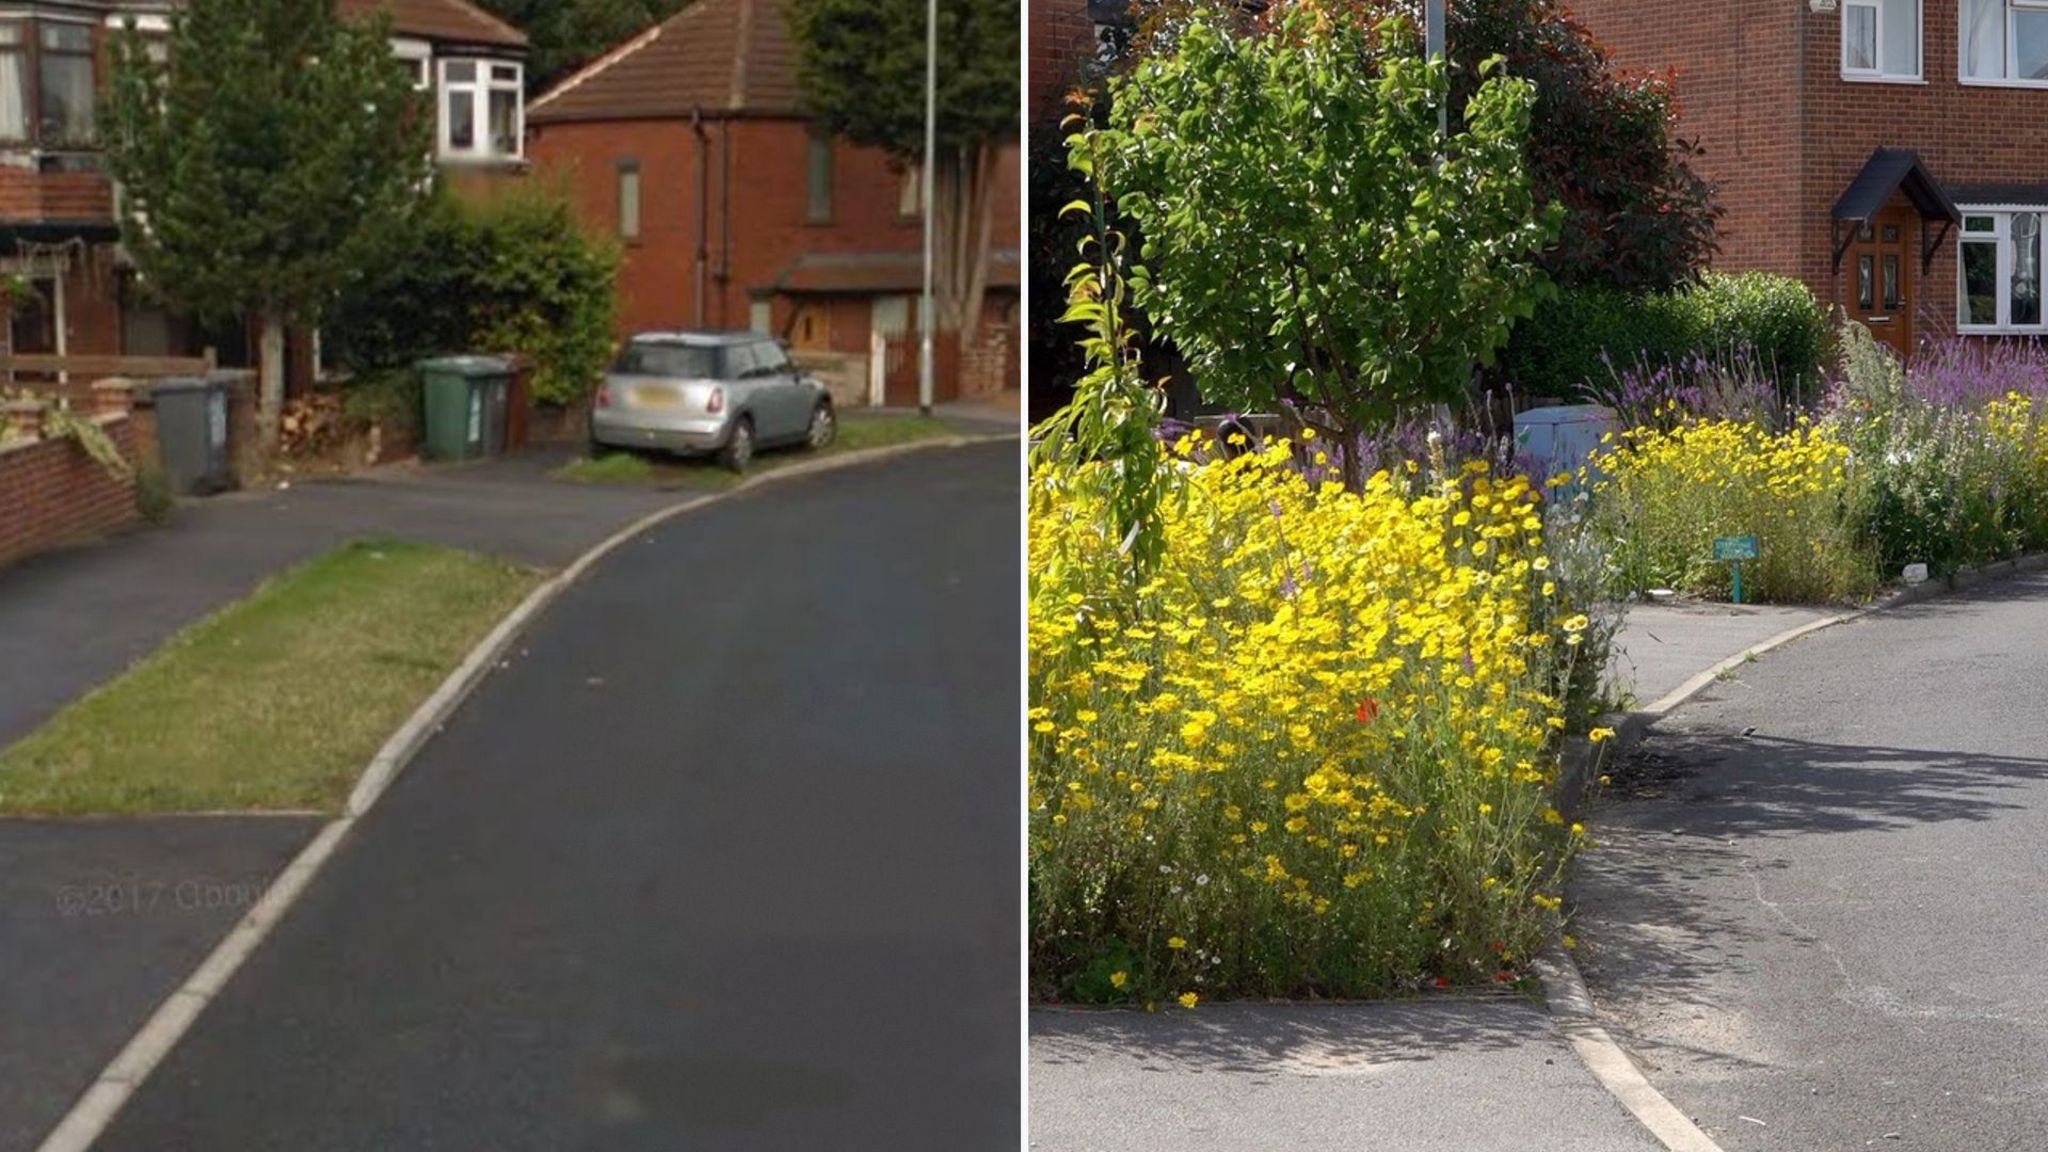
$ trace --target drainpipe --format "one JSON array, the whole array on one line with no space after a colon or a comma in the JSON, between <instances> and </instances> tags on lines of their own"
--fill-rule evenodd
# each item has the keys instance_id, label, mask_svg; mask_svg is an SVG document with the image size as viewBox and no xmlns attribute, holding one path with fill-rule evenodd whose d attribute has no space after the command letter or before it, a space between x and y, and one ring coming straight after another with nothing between
<instances>
[{"instance_id":1,"label":"drainpipe","mask_svg":"<svg viewBox=\"0 0 2048 1152\"><path fill-rule=\"evenodd\" d=\"M698 222L695 258L695 293L694 326L701 331L705 327L708 260L708 209L709 175L708 135L704 126L702 107L692 108L691 127L697 139L698 203Z\"/></svg>"},{"instance_id":2,"label":"drainpipe","mask_svg":"<svg viewBox=\"0 0 2048 1152\"><path fill-rule=\"evenodd\" d=\"M726 119L721 126L721 255L716 276L720 289L720 302L719 319L722 326L729 326L729 319L726 315L724 304L729 292L729 283L731 276L731 230L730 226L731 206L731 119Z\"/></svg>"}]
</instances>

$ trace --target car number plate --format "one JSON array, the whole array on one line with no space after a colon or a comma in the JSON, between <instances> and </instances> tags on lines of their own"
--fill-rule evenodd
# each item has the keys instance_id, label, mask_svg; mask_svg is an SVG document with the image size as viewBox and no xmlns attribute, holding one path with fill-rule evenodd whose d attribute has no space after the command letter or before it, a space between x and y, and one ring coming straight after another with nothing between
<instances>
[{"instance_id":1,"label":"car number plate","mask_svg":"<svg viewBox=\"0 0 2048 1152\"><path fill-rule=\"evenodd\" d=\"M682 399L676 391L668 388L642 386L634 388L632 398L635 406L655 408L680 406Z\"/></svg>"}]
</instances>

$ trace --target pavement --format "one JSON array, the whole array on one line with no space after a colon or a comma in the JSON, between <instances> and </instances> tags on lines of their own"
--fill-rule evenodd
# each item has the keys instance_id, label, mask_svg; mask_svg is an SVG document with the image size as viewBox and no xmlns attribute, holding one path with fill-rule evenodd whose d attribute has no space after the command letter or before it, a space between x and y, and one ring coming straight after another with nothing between
<instances>
[{"instance_id":1,"label":"pavement","mask_svg":"<svg viewBox=\"0 0 2048 1152\"><path fill-rule=\"evenodd\" d=\"M1034 1010L1030 1018L1030 1147L1038 1152L1461 1152L1477 1149L1543 1149L1547 1152L1645 1152L1662 1148L1583 1067L1542 1005L1523 999L1441 997L1422 1001L1325 1005L1222 1004L1159 1013Z\"/></svg>"},{"instance_id":2,"label":"pavement","mask_svg":"<svg viewBox=\"0 0 2048 1152\"><path fill-rule=\"evenodd\" d=\"M1574 887L1581 965L1604 1021L1634 1052L1650 1081L1728 1150L1821 1148L2030 1149L2048 1144L2048 1006L2033 983L2048 928L2048 909L2037 898L2048 878L2048 577L2036 574L1892 609L1821 631L1738 669L1658 724L1634 753L1609 769L1613 782L1588 819L1599 847L1581 859Z\"/></svg>"},{"instance_id":3,"label":"pavement","mask_svg":"<svg viewBox=\"0 0 2048 1152\"><path fill-rule=\"evenodd\" d=\"M1009 1149L1020 1143L1017 808L1018 598L988 591L1021 586L1014 443L936 451L754 489L669 522L627 543L564 594L359 824L292 910L147 1081L96 1148L122 1150L435 1148Z\"/></svg>"},{"instance_id":4,"label":"pavement","mask_svg":"<svg viewBox=\"0 0 2048 1152\"><path fill-rule=\"evenodd\" d=\"M1616 637L1607 671L1609 694L1638 708L1652 704L1705 669L1781 633L1834 614L1835 610L1809 607L1675 601L1629 605L1623 627Z\"/></svg>"}]
</instances>

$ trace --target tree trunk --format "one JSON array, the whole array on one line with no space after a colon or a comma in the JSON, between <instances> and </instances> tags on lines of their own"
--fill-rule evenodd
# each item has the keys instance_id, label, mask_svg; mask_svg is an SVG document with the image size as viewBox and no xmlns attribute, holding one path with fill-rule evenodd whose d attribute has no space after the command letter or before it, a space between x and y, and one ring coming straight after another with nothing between
<instances>
[{"instance_id":1,"label":"tree trunk","mask_svg":"<svg viewBox=\"0 0 2048 1152\"><path fill-rule=\"evenodd\" d=\"M970 219L964 230L970 237L965 267L962 305L963 323L961 327L963 343L975 341L979 338L991 256L990 247L993 219L993 197L997 159L996 149L984 145L974 149L965 167L973 174L968 200Z\"/></svg>"},{"instance_id":2,"label":"tree trunk","mask_svg":"<svg viewBox=\"0 0 2048 1152\"><path fill-rule=\"evenodd\" d=\"M286 327L284 317L274 309L263 314L260 341L260 396L258 416L263 451L268 452L276 447L279 435L284 387L286 347Z\"/></svg>"}]
</instances>

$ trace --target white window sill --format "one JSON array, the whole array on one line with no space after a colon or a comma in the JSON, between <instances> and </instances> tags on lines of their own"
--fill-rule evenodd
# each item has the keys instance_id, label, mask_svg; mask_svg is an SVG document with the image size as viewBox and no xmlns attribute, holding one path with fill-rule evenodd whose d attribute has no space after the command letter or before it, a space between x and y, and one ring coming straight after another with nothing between
<instances>
[{"instance_id":1,"label":"white window sill","mask_svg":"<svg viewBox=\"0 0 2048 1152\"><path fill-rule=\"evenodd\" d=\"M1841 72L1840 77L1844 82L1864 84L1880 84L1914 86L1925 86L1929 83L1924 77L1914 76L1890 76L1879 74Z\"/></svg>"},{"instance_id":2,"label":"white window sill","mask_svg":"<svg viewBox=\"0 0 2048 1152\"><path fill-rule=\"evenodd\" d=\"M1960 85L1978 87L2044 90L2048 90L2048 80L1998 79L1959 77L1958 81Z\"/></svg>"},{"instance_id":3,"label":"white window sill","mask_svg":"<svg viewBox=\"0 0 2048 1152\"><path fill-rule=\"evenodd\" d=\"M2038 337L2048 336L2048 326L2019 327L2013 326L1976 326L1959 324L1955 330L1959 336L1999 336Z\"/></svg>"},{"instance_id":4,"label":"white window sill","mask_svg":"<svg viewBox=\"0 0 2048 1152\"><path fill-rule=\"evenodd\" d=\"M528 163L524 155L462 152L444 152L437 155L436 161L443 166L465 168L508 168L523 167Z\"/></svg>"}]
</instances>

